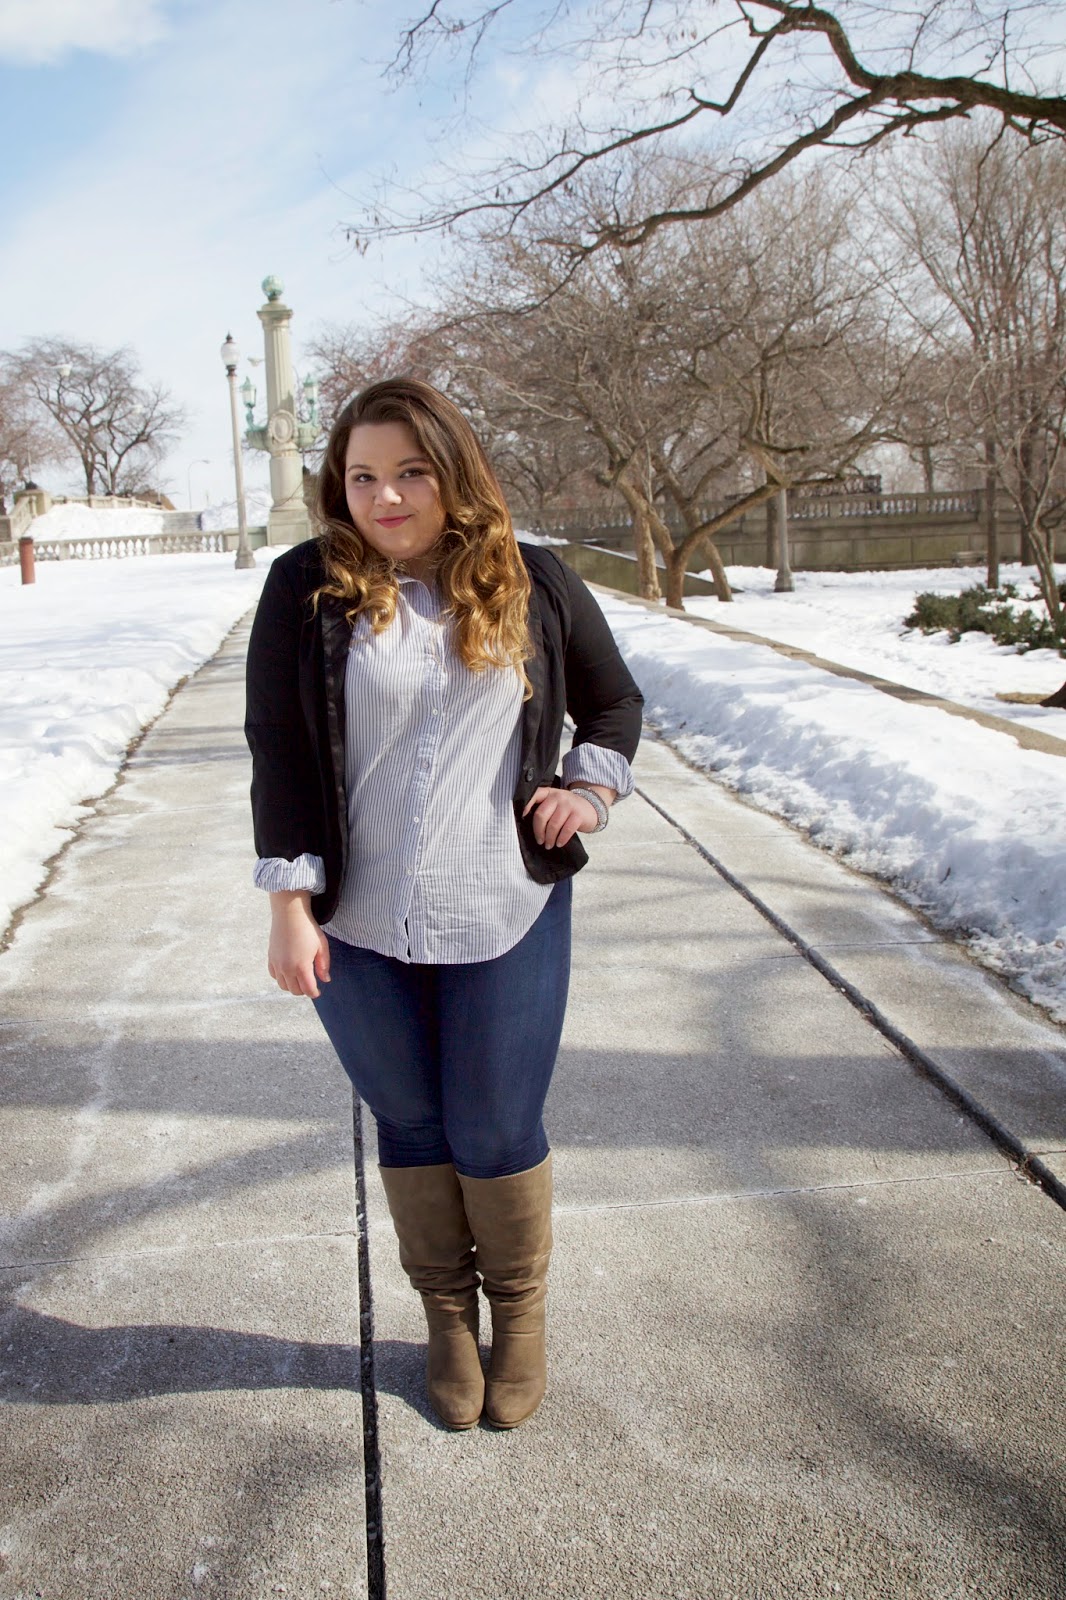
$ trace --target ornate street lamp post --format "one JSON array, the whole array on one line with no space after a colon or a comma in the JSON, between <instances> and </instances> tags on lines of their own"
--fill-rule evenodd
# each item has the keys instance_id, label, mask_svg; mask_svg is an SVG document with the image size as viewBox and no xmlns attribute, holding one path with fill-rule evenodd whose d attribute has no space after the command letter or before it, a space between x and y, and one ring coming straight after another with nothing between
<instances>
[{"instance_id":1,"label":"ornate street lamp post","mask_svg":"<svg viewBox=\"0 0 1066 1600\"><path fill-rule=\"evenodd\" d=\"M238 544L234 568L245 569L256 566L248 539L237 395L236 371L240 353L231 335L227 333L227 338L221 348L221 356L226 369L231 405L231 417L238 520Z\"/></svg>"},{"instance_id":2,"label":"ornate street lamp post","mask_svg":"<svg viewBox=\"0 0 1066 1600\"><path fill-rule=\"evenodd\" d=\"M267 419L261 427L252 421L256 395L250 379L241 388L248 421L245 437L251 446L270 453L270 477L273 503L268 517L268 543L292 544L310 537L310 524L303 492L302 453L314 445L319 436L317 382L309 376L302 384L306 421L298 419L291 351L291 309L282 302L283 284L278 277L269 276L261 284L267 300L257 313L264 329Z\"/></svg>"}]
</instances>

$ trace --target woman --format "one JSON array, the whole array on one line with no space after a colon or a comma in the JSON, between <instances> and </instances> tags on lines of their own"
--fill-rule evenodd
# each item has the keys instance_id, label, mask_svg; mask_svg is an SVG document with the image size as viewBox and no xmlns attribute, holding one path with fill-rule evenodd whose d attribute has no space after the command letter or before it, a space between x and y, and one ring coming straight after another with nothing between
<instances>
[{"instance_id":1,"label":"woman","mask_svg":"<svg viewBox=\"0 0 1066 1600\"><path fill-rule=\"evenodd\" d=\"M578 578L549 550L517 544L498 483L468 422L444 394L414 379L376 382L344 407L331 431L318 484L318 536L275 560L265 583L249 646L247 735L252 752L257 883L272 899L268 971L283 990L311 998L345 1069L377 1121L380 1171L406 1271L422 1297L428 1325L427 1387L430 1403L448 1427L514 1426L535 1411L545 1390L544 1304L551 1237L551 1159L541 1117L562 1030L569 972L571 877L588 858L576 834L600 831L615 800L630 792L642 701L596 602ZM478 1351L478 1276L492 1311L492 1352L486 1380ZM572 749L555 776L565 710L577 725Z\"/></svg>"}]
</instances>

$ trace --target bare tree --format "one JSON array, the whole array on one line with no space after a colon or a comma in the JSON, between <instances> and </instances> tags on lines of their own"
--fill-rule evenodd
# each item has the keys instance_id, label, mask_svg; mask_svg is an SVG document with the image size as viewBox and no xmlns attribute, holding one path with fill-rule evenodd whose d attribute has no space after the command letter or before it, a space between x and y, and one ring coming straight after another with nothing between
<instances>
[{"instance_id":1,"label":"bare tree","mask_svg":"<svg viewBox=\"0 0 1066 1600\"><path fill-rule=\"evenodd\" d=\"M320 329L308 344L308 355L319 375L320 404L324 429L328 431L333 419L345 403L368 384L383 378L400 375L430 378L433 357L422 345L422 330L416 318L411 315L391 320L381 320L372 326L329 324Z\"/></svg>"},{"instance_id":2,"label":"bare tree","mask_svg":"<svg viewBox=\"0 0 1066 1600\"><path fill-rule=\"evenodd\" d=\"M953 389L957 409L966 415L992 489L1004 490L1020 516L1024 555L1037 565L1043 597L1056 627L1061 626L1061 604L1054 565L1054 532L1066 513L1066 458L1062 436L1066 427L1066 147L1057 144L1032 151L1013 135L990 142L985 129L971 126L948 130L914 163L899 173L898 203L887 215L912 251L933 296L910 301L917 317L925 316L939 339L956 350L960 334L969 346L969 360L957 368ZM989 582L998 582L996 552L990 549Z\"/></svg>"},{"instance_id":3,"label":"bare tree","mask_svg":"<svg viewBox=\"0 0 1066 1600\"><path fill-rule=\"evenodd\" d=\"M847 200L833 197L814 173L754 199L744 213L628 247L609 246L569 270L556 249L517 238L481 241L446 292L449 315L439 330L451 379L467 383L492 427L513 437L564 429L592 455L600 482L620 495L631 509L642 591L656 594L655 549L663 559L668 603L681 606L685 572L701 550L710 565L720 599L732 597L714 539L719 532L787 487L838 478L884 433L901 388L897 351L875 288L854 255ZM640 192L689 179L688 169L633 159L625 191ZM614 187L598 192L591 180L549 203L595 215L613 204Z\"/></svg>"},{"instance_id":4,"label":"bare tree","mask_svg":"<svg viewBox=\"0 0 1066 1600\"><path fill-rule=\"evenodd\" d=\"M587 219L556 239L577 259L609 244L637 246L665 225L718 218L811 150L865 152L891 137L985 109L1032 144L1066 135L1066 97L1040 88L1037 65L1057 46L1055 0L927 0L911 6L888 7L873 0L842 0L833 9L797 0L544 0L526 13L507 0L471 7L424 1L424 11L400 31L392 71L401 76L426 68L442 55L464 57L469 85L487 42L508 27L510 51L562 57L571 80L590 85L568 122L520 137L512 156L452 175L420 210L394 206L387 193L350 226L350 235L360 244L378 235L435 230L475 218L503 233L529 220L546 196L564 192L582 175L641 145L716 125L730 131L731 147L714 176L669 205L631 206L616 218Z\"/></svg>"},{"instance_id":5,"label":"bare tree","mask_svg":"<svg viewBox=\"0 0 1066 1600\"><path fill-rule=\"evenodd\" d=\"M6 496L19 480L28 480L34 467L38 469L62 458L63 443L42 419L27 388L10 372L8 362L0 363L0 513L6 509Z\"/></svg>"},{"instance_id":6,"label":"bare tree","mask_svg":"<svg viewBox=\"0 0 1066 1600\"><path fill-rule=\"evenodd\" d=\"M135 355L127 348L111 352L57 338L41 338L30 341L8 359L13 378L33 400L39 416L50 419L65 443L64 458L78 462L89 495L129 493L142 486L179 435L186 416L161 385L141 382Z\"/></svg>"}]
</instances>

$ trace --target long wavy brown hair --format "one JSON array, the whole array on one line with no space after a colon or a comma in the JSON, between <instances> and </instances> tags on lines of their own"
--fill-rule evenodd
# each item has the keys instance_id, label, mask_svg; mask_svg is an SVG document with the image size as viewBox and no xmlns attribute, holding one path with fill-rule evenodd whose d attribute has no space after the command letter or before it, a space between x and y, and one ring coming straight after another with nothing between
<instances>
[{"instance_id":1,"label":"long wavy brown hair","mask_svg":"<svg viewBox=\"0 0 1066 1600\"><path fill-rule=\"evenodd\" d=\"M446 613L455 619L455 651L468 669L515 667L523 681L526 700L533 693L523 664L531 655L527 621L530 584L499 483L470 424L451 400L426 382L408 377L374 382L343 407L332 426L318 478L314 515L328 577L313 596L316 605L323 594L342 600L349 621L366 612L375 633L385 630L395 618L399 590L395 563L369 545L354 526L345 493L345 462L351 429L365 423L403 423L435 470L446 524L434 553Z\"/></svg>"}]
</instances>

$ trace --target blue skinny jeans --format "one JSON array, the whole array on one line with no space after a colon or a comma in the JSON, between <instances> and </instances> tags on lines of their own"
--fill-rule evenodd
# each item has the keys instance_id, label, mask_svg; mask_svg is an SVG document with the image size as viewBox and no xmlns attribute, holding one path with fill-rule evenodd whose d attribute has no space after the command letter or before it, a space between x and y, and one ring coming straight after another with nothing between
<instances>
[{"instance_id":1,"label":"blue skinny jeans","mask_svg":"<svg viewBox=\"0 0 1066 1600\"><path fill-rule=\"evenodd\" d=\"M558 882L535 923L512 949L489 961L451 964L409 964L329 937L332 982L322 985L315 1008L347 1074L377 1122L380 1164L392 1168L451 1163L467 1177L494 1178L528 1170L543 1161L550 1150L541 1118L563 1027L570 969L572 881Z\"/></svg>"}]
</instances>

